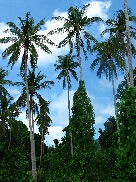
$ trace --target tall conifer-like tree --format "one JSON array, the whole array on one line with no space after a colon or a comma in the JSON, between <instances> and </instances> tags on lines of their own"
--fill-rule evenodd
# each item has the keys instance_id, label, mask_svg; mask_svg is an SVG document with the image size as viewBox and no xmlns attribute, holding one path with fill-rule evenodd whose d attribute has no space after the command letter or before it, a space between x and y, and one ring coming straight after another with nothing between
<instances>
[{"instance_id":1,"label":"tall conifer-like tree","mask_svg":"<svg viewBox=\"0 0 136 182\"><path fill-rule=\"evenodd\" d=\"M95 144L94 139L94 128L95 118L92 104L91 103L90 99L87 94L84 81L83 80L79 81L79 85L78 89L75 93L73 97L72 117L71 118L70 122L70 127L69 126L66 129L66 139L67 137L67 133L71 126L73 141L73 149L74 153L73 158L73 166L72 164L73 173L77 174L77 176L79 176L80 181L87 179L88 171L90 169L90 165L91 165L89 160L93 157L94 147Z\"/></svg>"},{"instance_id":2,"label":"tall conifer-like tree","mask_svg":"<svg viewBox=\"0 0 136 182\"><path fill-rule=\"evenodd\" d=\"M83 154L85 150L87 152L91 151L92 147L94 143L94 130L95 118L92 104L91 103L90 99L87 94L84 81L79 81L79 85L78 89L75 93L73 97L73 98L72 117L70 121L70 123L72 130L73 136L74 150L78 152L83 152Z\"/></svg>"}]
</instances>

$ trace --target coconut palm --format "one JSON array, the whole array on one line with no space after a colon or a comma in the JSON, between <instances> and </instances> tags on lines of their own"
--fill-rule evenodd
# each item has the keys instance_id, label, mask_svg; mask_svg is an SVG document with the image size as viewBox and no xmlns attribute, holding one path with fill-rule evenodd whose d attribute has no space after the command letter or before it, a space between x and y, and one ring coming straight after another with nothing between
<instances>
[{"instance_id":1,"label":"coconut palm","mask_svg":"<svg viewBox=\"0 0 136 182\"><path fill-rule=\"evenodd\" d=\"M62 28L58 28L49 32L49 34L59 33L63 33L66 32L67 34L67 35L64 40L63 40L59 43L58 47L62 47L66 45L67 44L69 44L70 50L70 52L72 52L74 47L76 51L80 69L80 80L82 80L82 73L81 54L81 48L85 56L85 59L87 59L87 51L90 50L91 43L89 42L96 42L96 39L91 35L87 32L85 28L92 24L92 23L102 21L101 18L97 17L88 18L86 15L87 8L91 5L89 3L88 5L84 5L81 9L77 7L70 7L68 10L68 18L61 17L61 16L51 18L60 21L64 21L63 27ZM85 42L86 40L86 44Z\"/></svg>"},{"instance_id":2,"label":"coconut palm","mask_svg":"<svg viewBox=\"0 0 136 182\"><path fill-rule=\"evenodd\" d=\"M46 76L42 74L41 75L41 70L36 76L35 69L31 69L33 70L28 70L27 82L28 82L29 95L30 99L29 98L30 107L30 111L32 119L32 132L34 132L34 116L38 111L38 103L36 102L39 102L39 98L42 98L42 96L37 92L41 90L41 89L50 88L50 85L52 85L55 83L52 81L43 81L43 79L46 79ZM24 81L25 83L24 77L23 79L23 75L21 75L24 82L23 82L19 84L23 86L22 91L22 95L18 98L17 103L17 105L22 107L26 107L26 92L25 85ZM27 117L28 115L28 109L27 111Z\"/></svg>"},{"instance_id":3,"label":"coconut palm","mask_svg":"<svg viewBox=\"0 0 136 182\"><path fill-rule=\"evenodd\" d=\"M124 11L120 10L115 14L115 15L114 19L108 19L106 22L107 25L111 27L109 28L108 28L102 32L102 36L106 33L108 33L116 39L117 39L118 48L119 48L121 52L121 49L123 54L124 54L125 67L128 85L130 85L128 86L133 85L133 80L132 76L133 72L132 65L131 61L129 61L129 71L128 71L127 64L125 60L125 56L130 57L128 53L128 41L126 30L126 26L125 15ZM136 32L133 31L136 29L131 26L130 27L130 34L132 38L135 38L136 36ZM131 11L129 11L129 21L132 22L136 22L136 17L131 15ZM133 44L131 42L131 50L133 54L136 54L135 48ZM132 72L131 73L129 78L128 79L128 72ZM131 84L130 83L130 79L131 78ZM120 49L119 47L120 44Z\"/></svg>"},{"instance_id":4,"label":"coconut palm","mask_svg":"<svg viewBox=\"0 0 136 182\"><path fill-rule=\"evenodd\" d=\"M43 137L48 130L49 125L51 121L51 120L48 115L49 111L48 105L49 103L43 99L43 97L37 92L41 90L41 89L50 88L50 85L52 85L55 83L52 81L41 81L47 77L45 75L41 75L41 72L38 72L38 73L36 76L35 69L31 70L28 70L28 76L27 78L28 82L28 86L30 98L29 103L30 101L30 110L32 122L32 131L34 135L34 116L36 116L36 118L35 120L39 126L39 130L41 134L41 157L42 157L44 146L44 137ZM25 84L23 83L20 84L23 86L22 92L23 91L22 95L21 95L17 101L17 105L22 107L26 107L26 102L25 97L26 99L26 93ZM27 111L27 117L28 115L28 109Z\"/></svg>"},{"instance_id":5,"label":"coconut palm","mask_svg":"<svg viewBox=\"0 0 136 182\"><path fill-rule=\"evenodd\" d=\"M2 54L3 59L5 59L9 57L8 65L11 65L11 69L12 68L19 58L22 50L24 52L23 53L21 65L20 70L24 75L25 80L26 84L26 90L27 96L26 101L27 99L28 114L30 133L31 152L32 168L32 174L33 178L36 182L37 178L36 167L36 160L34 150L33 151L34 145L34 136L32 133L32 126L30 113L29 98L29 92L27 79L28 59L29 57L30 59L30 63L33 68L37 65L38 55L37 51L36 50L36 46L40 48L44 51L48 53L52 53L46 45L48 43L52 45L53 45L53 42L48 39L45 35L40 35L39 33L39 29L40 31L42 25L44 25L44 19L43 19L36 25L34 25L34 20L30 16L30 12L26 13L26 17L25 20L24 20L19 17L21 27L16 26L13 22L8 22L7 24L10 28L3 32L7 33L8 32L12 34L11 37L5 37L1 39L0 38L0 43L7 43L11 42L12 44L7 48L5 50Z\"/></svg>"},{"instance_id":6,"label":"coconut palm","mask_svg":"<svg viewBox=\"0 0 136 182\"><path fill-rule=\"evenodd\" d=\"M97 76L101 78L102 74L104 74L106 75L106 79L109 79L109 81L112 81L113 91L114 100L115 114L117 116L116 98L115 93L114 81L114 77L117 78L117 69L121 70L123 72L125 68L123 54L122 56L122 52L120 53L118 49L118 46L114 46L117 45L114 41L116 40L111 38L110 38L106 41L98 43L93 47L92 51L95 51L96 53L96 58L92 63L90 68L92 69L90 70L94 70L94 68L98 65L100 65L97 72ZM119 129L118 121L116 117L117 130L118 129Z\"/></svg>"},{"instance_id":7,"label":"coconut palm","mask_svg":"<svg viewBox=\"0 0 136 182\"><path fill-rule=\"evenodd\" d=\"M50 112L49 111L49 102L45 101L39 94L38 96L38 101L39 99L38 105L39 107L36 119L35 119L37 123L38 127L39 125L39 129L41 136L41 149L40 162L41 164L41 160L44 153L45 144L44 143L44 137L46 133L47 135L48 131L48 127L49 127L51 122L52 122L51 118L49 116Z\"/></svg>"},{"instance_id":8,"label":"coconut palm","mask_svg":"<svg viewBox=\"0 0 136 182\"><path fill-rule=\"evenodd\" d=\"M73 60L75 57L76 56L71 56L71 54L68 54L64 56L58 56L58 60L57 60L55 65L54 63L55 69L56 70L61 70L58 76L57 75L57 79L59 79L59 80L63 78L63 90L66 86L66 81L68 85L68 109L69 115L68 113L69 119L69 123L70 121L70 99L69 94L71 86L71 80L70 75L71 73L72 77L76 79L77 80L78 80L77 75L75 70L79 65L79 63L73 61ZM73 151L72 136L71 130L70 128L71 144L71 154L73 157Z\"/></svg>"}]
</instances>

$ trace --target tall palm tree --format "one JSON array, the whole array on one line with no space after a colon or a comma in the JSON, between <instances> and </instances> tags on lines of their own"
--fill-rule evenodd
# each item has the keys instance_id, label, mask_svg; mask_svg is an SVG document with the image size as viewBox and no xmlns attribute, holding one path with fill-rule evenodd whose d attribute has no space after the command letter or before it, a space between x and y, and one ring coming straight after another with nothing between
<instances>
[{"instance_id":1,"label":"tall palm tree","mask_svg":"<svg viewBox=\"0 0 136 182\"><path fill-rule=\"evenodd\" d=\"M109 79L109 81L112 81L113 90L114 102L115 112L115 116L117 116L116 98L115 92L114 81L114 77L117 78L117 69L124 71L125 68L124 63L124 58L122 57L122 53L118 50L118 46L114 46L117 45L114 41L115 41L115 39L109 38L108 41L101 42L96 44L95 45L92 50L96 52L96 58L92 63L90 68L92 69L90 70L94 70L94 68L98 65L100 65L97 72L97 76L101 78L102 74L104 73L106 75L106 79ZM116 117L117 131L119 128L118 121Z\"/></svg>"},{"instance_id":2,"label":"tall palm tree","mask_svg":"<svg viewBox=\"0 0 136 182\"><path fill-rule=\"evenodd\" d=\"M132 77L133 72L132 69L132 64L130 60L129 63L129 70L128 72L127 64L125 60L125 57L130 57L128 53L128 48L127 48L128 43L127 39L128 41L126 30L126 26L125 15L124 11L120 10L115 14L115 15L114 19L108 19L106 22L107 25L111 27L109 28L108 28L101 33L102 37L105 33L108 33L116 39L117 39L117 43L119 47L120 44L120 48L118 47L120 50L121 52L121 49L124 56L125 67L127 80L129 86L132 85L133 85L133 79L131 78L131 85L130 83L130 78L131 76ZM130 28L130 34L132 38L135 38L136 36L136 32L133 31L135 30L131 25ZM131 15L131 11L129 11L129 21L134 22L136 22L136 17ZM131 49L132 53L136 54L135 48L133 44L131 42ZM131 75L127 73L131 72ZM128 75L130 75L130 76L129 78Z\"/></svg>"},{"instance_id":3,"label":"tall palm tree","mask_svg":"<svg viewBox=\"0 0 136 182\"><path fill-rule=\"evenodd\" d=\"M22 50L23 50L22 62L21 64L20 71L25 74L24 75L25 80L26 84L26 90L27 96L26 101L27 99L28 114L30 133L31 152L32 168L32 175L34 180L36 181L37 179L36 164L36 160L34 150L33 151L34 145L34 136L32 133L32 126L30 113L29 96L29 92L27 79L28 59L30 56L30 63L33 68L36 66L38 58L38 54L36 50L36 46L40 48L44 51L48 53L52 53L46 45L46 43L53 45L53 42L48 39L45 35L39 35L38 33L41 28L42 25L44 25L44 19L43 19L36 25L34 25L34 20L30 16L30 12L26 13L26 17L25 20L24 20L19 17L20 22L21 26L20 28L16 26L13 22L9 22L6 24L10 27L5 32L5 33L9 32L13 35L10 37L5 37L1 39L0 38L0 43L7 43L11 42L13 44L6 48L5 50L2 54L3 59L5 59L9 57L8 65L11 65L11 69L17 61L20 55Z\"/></svg>"},{"instance_id":4,"label":"tall palm tree","mask_svg":"<svg viewBox=\"0 0 136 182\"><path fill-rule=\"evenodd\" d=\"M58 47L62 47L66 45L67 44L69 44L70 50L70 52L72 52L74 47L76 51L80 69L80 80L82 80L82 73L81 54L81 48L85 56L85 59L87 59L87 51L91 50L90 49L90 42L96 42L96 39L91 35L87 32L85 28L92 24L92 23L102 21L101 18L97 17L88 18L86 15L87 8L91 5L89 3L88 5L84 5L81 9L77 7L70 7L68 10L68 18L61 17L61 16L51 18L60 21L64 21L63 27L62 28L58 28L49 32L49 34L59 33L63 33L66 32L67 34L67 35L64 40L63 40L59 43ZM86 46L84 41L84 40L86 41Z\"/></svg>"},{"instance_id":5,"label":"tall palm tree","mask_svg":"<svg viewBox=\"0 0 136 182\"><path fill-rule=\"evenodd\" d=\"M34 69L31 70L28 70L28 77L27 75L28 86L30 98L29 100L30 106L30 111L32 122L32 131L34 135L34 117L36 114L36 118L35 120L39 126L39 128L41 135L41 142L42 146L41 151L41 157L43 153L43 149L44 143L43 137L47 132L51 119L50 120L48 115L49 111L48 106L49 103L43 99L43 97L37 92L41 90L41 89L50 88L50 85L52 85L55 83L52 81L42 81L46 76L42 74L41 76L41 72L38 72L37 76ZM26 106L26 102L25 97L26 99L26 93L25 84L23 83L20 84L23 86L22 92L23 91L22 95L21 95L17 101L17 105L24 107ZM26 114L28 115L28 109ZM23 77L22 77L24 81L25 81ZM42 129L42 133L41 131Z\"/></svg>"},{"instance_id":6,"label":"tall palm tree","mask_svg":"<svg viewBox=\"0 0 136 182\"><path fill-rule=\"evenodd\" d=\"M56 70L61 70L58 76L57 75L57 79L59 79L59 80L63 78L63 90L66 86L66 81L68 85L68 109L69 115L68 113L69 121L69 125L70 123L70 98L69 94L71 86L71 80L70 75L71 73L72 77L76 79L77 80L78 80L77 75L75 71L75 70L79 65L79 63L73 61L73 60L75 57L76 56L71 56L71 54L68 54L64 56L58 56L58 60L57 60L55 65L54 63L55 69ZM73 149L72 136L71 127L70 129L71 145L71 154L73 157Z\"/></svg>"},{"instance_id":7,"label":"tall palm tree","mask_svg":"<svg viewBox=\"0 0 136 182\"><path fill-rule=\"evenodd\" d=\"M45 144L44 143L44 137L46 133L47 135L48 131L48 127L49 127L51 122L52 122L51 118L49 116L49 102L45 101L40 95L38 97L39 101L38 106L39 104L39 108L36 119L37 125L39 126L39 130L41 135L41 149L40 162L41 164L41 160L44 153Z\"/></svg>"}]
</instances>

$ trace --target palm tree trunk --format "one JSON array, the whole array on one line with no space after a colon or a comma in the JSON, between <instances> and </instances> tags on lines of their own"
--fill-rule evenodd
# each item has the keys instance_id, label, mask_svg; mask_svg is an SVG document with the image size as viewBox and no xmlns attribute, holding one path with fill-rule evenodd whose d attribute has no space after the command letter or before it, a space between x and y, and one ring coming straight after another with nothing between
<instances>
[{"instance_id":1,"label":"palm tree trunk","mask_svg":"<svg viewBox=\"0 0 136 182\"><path fill-rule=\"evenodd\" d=\"M129 71L130 83L130 87L134 87L134 80L133 73L132 58L131 44L130 35L130 31L129 22L128 7L127 0L124 0L124 7L125 13L126 27L127 45L128 60L129 66Z\"/></svg>"},{"instance_id":2,"label":"palm tree trunk","mask_svg":"<svg viewBox=\"0 0 136 182\"><path fill-rule=\"evenodd\" d=\"M43 144L42 142L43 146L43 151L42 149L43 153L42 153L44 156L44 129L42 129L43 135Z\"/></svg>"},{"instance_id":3,"label":"palm tree trunk","mask_svg":"<svg viewBox=\"0 0 136 182\"><path fill-rule=\"evenodd\" d=\"M82 80L82 66L80 52L80 46L79 35L79 31L76 35L77 47L77 53L79 65L80 71L80 80Z\"/></svg>"},{"instance_id":4,"label":"palm tree trunk","mask_svg":"<svg viewBox=\"0 0 136 182\"><path fill-rule=\"evenodd\" d=\"M43 144L44 140L43 142L43 129L42 127L41 136L41 152L40 159L40 163L41 165L41 161L43 153L43 146L44 148Z\"/></svg>"},{"instance_id":5,"label":"palm tree trunk","mask_svg":"<svg viewBox=\"0 0 136 182\"><path fill-rule=\"evenodd\" d=\"M69 126L70 124L70 102L69 93L70 89L69 82L69 76L67 75L68 89L68 105L69 119ZM73 143L72 134L71 125L70 128L70 133L71 147L71 154L73 158Z\"/></svg>"},{"instance_id":6,"label":"palm tree trunk","mask_svg":"<svg viewBox=\"0 0 136 182\"><path fill-rule=\"evenodd\" d=\"M122 36L123 44L123 54L124 64L124 68L126 73L126 77L128 86L129 88L130 86L129 73L126 59L126 53L125 55L126 50L125 52L126 48L126 46L124 40L124 35Z\"/></svg>"},{"instance_id":7,"label":"palm tree trunk","mask_svg":"<svg viewBox=\"0 0 136 182\"><path fill-rule=\"evenodd\" d=\"M34 181L37 181L37 177L36 166L35 149L35 146L34 135L32 131L31 115L30 107L29 98L29 90L28 86L27 73L27 65L28 55L28 51L26 47L25 48L24 52L25 50L25 76L26 88L27 100L28 116L29 121L30 135L31 152L32 170L32 174Z\"/></svg>"},{"instance_id":8,"label":"palm tree trunk","mask_svg":"<svg viewBox=\"0 0 136 182\"><path fill-rule=\"evenodd\" d=\"M10 127L10 139L8 149L10 148L11 142L11 125Z\"/></svg>"},{"instance_id":9,"label":"palm tree trunk","mask_svg":"<svg viewBox=\"0 0 136 182\"><path fill-rule=\"evenodd\" d=\"M111 72L112 80L113 94L114 100L114 104L115 112L116 122L117 130L119 133L119 125L117 115L117 109L116 100L115 87L114 81L113 70L113 65L112 58L111 56L110 61ZM120 138L118 135L118 142L120 142Z\"/></svg>"},{"instance_id":10,"label":"palm tree trunk","mask_svg":"<svg viewBox=\"0 0 136 182\"><path fill-rule=\"evenodd\" d=\"M117 130L119 133L119 127L117 115L117 108L116 101L115 88L114 84L113 73L112 74L112 82L113 90L114 102L115 114L116 120ZM118 136L118 142L120 142L120 136Z\"/></svg>"}]
</instances>

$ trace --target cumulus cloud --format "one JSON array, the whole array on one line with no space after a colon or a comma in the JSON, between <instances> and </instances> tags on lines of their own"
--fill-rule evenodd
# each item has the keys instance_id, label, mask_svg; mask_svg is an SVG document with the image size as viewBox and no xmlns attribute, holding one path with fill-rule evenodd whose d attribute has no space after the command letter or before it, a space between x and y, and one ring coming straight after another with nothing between
<instances>
[{"instance_id":1,"label":"cumulus cloud","mask_svg":"<svg viewBox=\"0 0 136 182\"><path fill-rule=\"evenodd\" d=\"M101 110L100 113L105 115L114 116L115 114L115 108L111 105L107 105L107 107Z\"/></svg>"},{"instance_id":2,"label":"cumulus cloud","mask_svg":"<svg viewBox=\"0 0 136 182\"><path fill-rule=\"evenodd\" d=\"M95 117L95 123L96 125L104 123L106 120L107 119L103 116L99 116L101 115Z\"/></svg>"},{"instance_id":3,"label":"cumulus cloud","mask_svg":"<svg viewBox=\"0 0 136 182\"><path fill-rule=\"evenodd\" d=\"M26 112L24 111L22 111L19 116L18 119L18 120L22 121L27 127L29 131L30 130L29 127L29 122L27 118L26 120ZM38 126L37 127L36 123L34 123L34 131L35 133L39 133Z\"/></svg>"},{"instance_id":4,"label":"cumulus cloud","mask_svg":"<svg viewBox=\"0 0 136 182\"><path fill-rule=\"evenodd\" d=\"M63 127L67 126L68 124L68 108L67 93L68 95L67 90L63 90L62 94L60 96L54 95L52 97L52 101L50 105L50 110L51 118L54 124L55 125L59 125ZM73 97L75 90L71 90L70 93L70 105L72 108L73 101Z\"/></svg>"},{"instance_id":5,"label":"cumulus cloud","mask_svg":"<svg viewBox=\"0 0 136 182\"><path fill-rule=\"evenodd\" d=\"M62 132L63 128L62 126L51 126L50 128L49 126L48 132L49 130L49 135L46 135L45 137L45 141L46 145L50 145L50 146L54 145L54 141L52 140L57 139L58 139L60 143L62 137L64 136L64 132L63 131Z\"/></svg>"},{"instance_id":6,"label":"cumulus cloud","mask_svg":"<svg viewBox=\"0 0 136 182\"><path fill-rule=\"evenodd\" d=\"M107 12L109 9L111 5L111 1L95 1L93 0L88 2L85 4L90 4L89 8L88 6L87 16L90 17L100 17L105 20L109 19L108 18Z\"/></svg>"},{"instance_id":7,"label":"cumulus cloud","mask_svg":"<svg viewBox=\"0 0 136 182\"><path fill-rule=\"evenodd\" d=\"M89 5L88 10L86 14L89 17L99 17L103 19L103 20L107 20L109 17L108 18L108 13L107 13L109 9L111 6L111 1L95 1L93 0L88 2L85 4L90 4L90 7ZM91 32L95 34L95 36L97 32L98 36L102 31L106 29L106 28L105 24L101 23L99 25L95 23L91 29Z\"/></svg>"}]
</instances>

